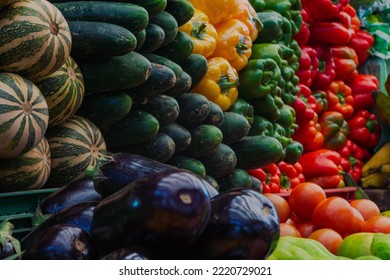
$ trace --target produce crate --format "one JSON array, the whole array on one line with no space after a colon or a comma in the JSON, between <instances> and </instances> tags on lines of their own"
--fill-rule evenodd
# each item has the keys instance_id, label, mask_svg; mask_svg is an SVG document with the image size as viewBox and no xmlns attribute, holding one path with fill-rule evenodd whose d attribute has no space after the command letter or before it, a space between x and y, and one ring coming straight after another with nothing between
<instances>
[{"instance_id":1,"label":"produce crate","mask_svg":"<svg viewBox=\"0 0 390 280\"><path fill-rule=\"evenodd\" d=\"M344 198L349 201L353 200L356 196L356 192L357 188L356 187L348 186L346 187L340 188L324 189L325 193L326 193L327 197L338 196ZM277 194L283 197L287 200L288 200L289 194L290 193L279 193Z\"/></svg>"},{"instance_id":2,"label":"produce crate","mask_svg":"<svg viewBox=\"0 0 390 280\"><path fill-rule=\"evenodd\" d=\"M56 188L51 188L49 189L42 189L38 190L24 191L4 193L0 193L0 222L7 220L13 224L15 228L13 234L16 238L20 238L32 230L32 217L33 217L37 207L42 200L48 195L58 189Z\"/></svg>"},{"instance_id":3,"label":"produce crate","mask_svg":"<svg viewBox=\"0 0 390 280\"><path fill-rule=\"evenodd\" d=\"M381 212L384 211L390 210L390 190L386 189L372 188L366 188L365 191L369 198L377 204Z\"/></svg>"}]
</instances>

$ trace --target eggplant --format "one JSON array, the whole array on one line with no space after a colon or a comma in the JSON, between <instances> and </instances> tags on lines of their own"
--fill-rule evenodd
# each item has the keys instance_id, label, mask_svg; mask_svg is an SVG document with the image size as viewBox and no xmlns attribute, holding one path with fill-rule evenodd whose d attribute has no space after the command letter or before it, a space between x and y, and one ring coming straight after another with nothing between
<instances>
[{"instance_id":1,"label":"eggplant","mask_svg":"<svg viewBox=\"0 0 390 280\"><path fill-rule=\"evenodd\" d=\"M270 200L265 196L256 190L247 188L237 188L226 191L220 194L211 200L211 214L209 222L206 228L199 239L193 244L188 252L193 252L186 258L195 259L211 259L215 260L228 259L232 260L247 259L259 260L267 258L275 248L279 239L280 233L280 227L276 209Z\"/></svg>"},{"instance_id":2,"label":"eggplant","mask_svg":"<svg viewBox=\"0 0 390 280\"><path fill-rule=\"evenodd\" d=\"M173 166L166 164L157 161L140 155L128 153L111 153L112 161L105 164L97 171L94 180L96 191L100 193L103 197L107 197L135 181L146 176L155 175L167 171L175 171L180 170ZM211 197L215 197L218 193L216 189L214 188L206 181L200 177L205 188Z\"/></svg>"},{"instance_id":3,"label":"eggplant","mask_svg":"<svg viewBox=\"0 0 390 280\"><path fill-rule=\"evenodd\" d=\"M98 247L97 247L92 238L87 232L80 228L72 225L62 224L58 224L50 227L45 230L24 248L22 255L22 260L90 260L97 259L99 255Z\"/></svg>"},{"instance_id":4,"label":"eggplant","mask_svg":"<svg viewBox=\"0 0 390 280\"><path fill-rule=\"evenodd\" d=\"M48 228L54 225L61 224L66 224L76 226L82 229L90 234L90 229L94 210L98 203L98 201L92 201L90 202L82 202L78 204L69 207L55 213L51 215L45 220L40 224L21 239L20 242L23 249L30 243L38 236L43 235Z\"/></svg>"},{"instance_id":5,"label":"eggplant","mask_svg":"<svg viewBox=\"0 0 390 280\"><path fill-rule=\"evenodd\" d=\"M0 260L5 259L14 255L18 255L21 252L19 240L14 237L13 236L14 225L10 222L6 220L0 223Z\"/></svg>"},{"instance_id":6,"label":"eggplant","mask_svg":"<svg viewBox=\"0 0 390 280\"><path fill-rule=\"evenodd\" d=\"M93 201L101 201L102 197L95 189L93 181L91 178L81 178L65 186L60 188L54 192L45 197L39 204L40 210L43 214L53 214L64 209L74 205L82 202Z\"/></svg>"},{"instance_id":7,"label":"eggplant","mask_svg":"<svg viewBox=\"0 0 390 280\"><path fill-rule=\"evenodd\" d=\"M147 176L135 181L114 194L104 199L96 206L92 220L91 234L105 252L109 252L121 248L135 245L150 249L156 252L173 251L183 249L197 239L204 229L208 221L210 213L210 197L199 177L189 171L177 169Z\"/></svg>"}]
</instances>

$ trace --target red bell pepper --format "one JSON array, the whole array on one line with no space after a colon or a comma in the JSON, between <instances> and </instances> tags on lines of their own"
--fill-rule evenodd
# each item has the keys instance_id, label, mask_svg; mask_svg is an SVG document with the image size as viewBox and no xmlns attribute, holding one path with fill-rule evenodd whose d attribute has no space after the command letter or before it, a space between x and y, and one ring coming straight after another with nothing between
<instances>
[{"instance_id":1,"label":"red bell pepper","mask_svg":"<svg viewBox=\"0 0 390 280\"><path fill-rule=\"evenodd\" d=\"M333 46L328 49L332 54L335 65L335 69L336 75L335 79L338 79L346 81L350 81L358 75L357 67L359 63L357 55L353 48L346 46Z\"/></svg>"},{"instance_id":2,"label":"red bell pepper","mask_svg":"<svg viewBox=\"0 0 390 280\"><path fill-rule=\"evenodd\" d=\"M354 111L354 97L353 99L351 88L347 85L341 80L335 80L328 86L328 90L326 91L328 104L328 111L336 111L342 114L345 120L346 120L352 116Z\"/></svg>"},{"instance_id":3,"label":"red bell pepper","mask_svg":"<svg viewBox=\"0 0 390 280\"><path fill-rule=\"evenodd\" d=\"M313 95L312 97L311 91L309 87L300 83L298 84L299 90L298 94L295 99L295 100L291 105L295 111L296 121L298 123L306 122L312 120L314 117L316 106L316 100Z\"/></svg>"},{"instance_id":4,"label":"red bell pepper","mask_svg":"<svg viewBox=\"0 0 390 280\"><path fill-rule=\"evenodd\" d=\"M354 99L354 106L355 110L366 109L373 107L374 103L371 94L374 91L378 90L379 86L379 82L376 76L368 74L358 74L349 84L351 88Z\"/></svg>"},{"instance_id":5,"label":"red bell pepper","mask_svg":"<svg viewBox=\"0 0 390 280\"><path fill-rule=\"evenodd\" d=\"M308 12L304 9L302 8L300 12L303 20L301 28L298 32L298 33L293 36L293 39L295 39L300 47L305 46L308 42L310 37L309 20L309 16Z\"/></svg>"},{"instance_id":6,"label":"red bell pepper","mask_svg":"<svg viewBox=\"0 0 390 280\"><path fill-rule=\"evenodd\" d=\"M370 155L368 151L352 141L347 139L346 143L337 151L340 155L341 159L340 165L342 166L344 172L351 175L355 182L359 181L362 175L363 162L370 158Z\"/></svg>"},{"instance_id":7,"label":"red bell pepper","mask_svg":"<svg viewBox=\"0 0 390 280\"><path fill-rule=\"evenodd\" d=\"M359 64L363 63L367 59L370 54L371 48L373 46L374 42L374 37L368 32L364 30L360 30L356 31L348 45L350 47L354 49L358 57Z\"/></svg>"},{"instance_id":8,"label":"red bell pepper","mask_svg":"<svg viewBox=\"0 0 390 280\"><path fill-rule=\"evenodd\" d=\"M348 123L344 118L342 114L338 112L334 111L327 111L323 113L319 119L319 122L321 126L321 131L324 137L323 149L324 148L332 150L336 150L345 144L348 135L350 131Z\"/></svg>"},{"instance_id":9,"label":"red bell pepper","mask_svg":"<svg viewBox=\"0 0 390 280\"><path fill-rule=\"evenodd\" d=\"M314 113L314 116L312 120L300 123L298 123L298 128L292 136L293 140L297 141L297 142L301 143L304 148L304 152L314 151L322 147L324 141L324 137L321 131L321 127L318 121L318 115Z\"/></svg>"},{"instance_id":10,"label":"red bell pepper","mask_svg":"<svg viewBox=\"0 0 390 280\"><path fill-rule=\"evenodd\" d=\"M378 143L380 136L381 131L381 127L378 121L378 117L374 113L370 113L369 111L363 109L356 112L348 122L350 130L349 138L361 146L370 150L374 149Z\"/></svg>"},{"instance_id":11,"label":"red bell pepper","mask_svg":"<svg viewBox=\"0 0 390 280\"><path fill-rule=\"evenodd\" d=\"M314 90L313 92L312 90L312 95L316 100L316 105L315 112L316 112L318 116L320 116L325 112L328 110L328 102L326 98L327 94L326 95L326 91L322 90Z\"/></svg>"},{"instance_id":12,"label":"red bell pepper","mask_svg":"<svg viewBox=\"0 0 390 280\"><path fill-rule=\"evenodd\" d=\"M316 51L315 49L309 46L305 46L301 47L301 56L299 60L299 68L296 72L296 74L299 78L299 82L305 85L310 87L317 74L319 65L319 60L317 56Z\"/></svg>"},{"instance_id":13,"label":"red bell pepper","mask_svg":"<svg viewBox=\"0 0 390 280\"><path fill-rule=\"evenodd\" d=\"M301 183L305 182L305 178L302 172L302 167L301 165L298 161L294 164L290 164L283 161L282 161L277 164L281 174L280 177L280 187L289 191L296 186Z\"/></svg>"},{"instance_id":14,"label":"red bell pepper","mask_svg":"<svg viewBox=\"0 0 390 280\"><path fill-rule=\"evenodd\" d=\"M280 184L280 171L276 164L271 164L264 167L250 170L248 170L248 173L261 181L263 189L263 193L277 193L281 191Z\"/></svg>"},{"instance_id":15,"label":"red bell pepper","mask_svg":"<svg viewBox=\"0 0 390 280\"><path fill-rule=\"evenodd\" d=\"M320 149L302 155L298 162L301 164L304 176L306 181L315 183L320 185L323 189L344 187L345 185L343 175L344 173L341 164L341 157L339 153L335 151L327 149Z\"/></svg>"},{"instance_id":16,"label":"red bell pepper","mask_svg":"<svg viewBox=\"0 0 390 280\"><path fill-rule=\"evenodd\" d=\"M301 0L301 3L303 8L308 10L312 18L316 20L327 20L332 19L337 17L339 13L349 2L349 0Z\"/></svg>"},{"instance_id":17,"label":"red bell pepper","mask_svg":"<svg viewBox=\"0 0 390 280\"><path fill-rule=\"evenodd\" d=\"M356 31L360 30L360 25L361 23L359 18L357 15L355 8L349 4L348 4L346 5L345 5L340 13L345 13L349 15L350 19L350 24L352 29L356 32Z\"/></svg>"},{"instance_id":18,"label":"red bell pepper","mask_svg":"<svg viewBox=\"0 0 390 280\"><path fill-rule=\"evenodd\" d=\"M314 80L312 82L312 89L317 90L322 90L326 89L329 84L336 78L336 68L334 60L332 55L329 50L329 48L323 47L317 47L315 48L317 56L317 57L319 61L319 65L317 73Z\"/></svg>"},{"instance_id":19,"label":"red bell pepper","mask_svg":"<svg viewBox=\"0 0 390 280\"><path fill-rule=\"evenodd\" d=\"M353 30L343 24L344 22L329 21L329 22L318 21L314 21L312 25L310 25L310 33L309 44L312 45L318 44L323 45L346 45L352 40Z\"/></svg>"}]
</instances>

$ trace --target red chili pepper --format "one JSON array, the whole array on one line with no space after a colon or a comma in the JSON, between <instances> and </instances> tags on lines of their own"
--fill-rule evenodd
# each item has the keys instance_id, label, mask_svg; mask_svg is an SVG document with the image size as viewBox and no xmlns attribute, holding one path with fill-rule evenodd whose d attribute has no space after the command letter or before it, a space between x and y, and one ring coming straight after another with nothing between
<instances>
[{"instance_id":1,"label":"red chili pepper","mask_svg":"<svg viewBox=\"0 0 390 280\"><path fill-rule=\"evenodd\" d=\"M301 28L298 32L298 33L293 36L293 39L295 39L300 47L305 46L308 42L310 37L309 20L309 16L308 12L304 9L302 8L300 12L303 20Z\"/></svg>"},{"instance_id":2,"label":"red chili pepper","mask_svg":"<svg viewBox=\"0 0 390 280\"><path fill-rule=\"evenodd\" d=\"M317 90L322 90L326 89L329 84L336 78L336 68L334 60L332 55L329 50L329 48L323 47L317 47L315 48L319 64L318 71L315 78L312 83L312 89Z\"/></svg>"},{"instance_id":3,"label":"red chili pepper","mask_svg":"<svg viewBox=\"0 0 390 280\"><path fill-rule=\"evenodd\" d=\"M283 161L282 161L277 164L281 174L280 177L280 184L281 188L283 188L287 190L290 190L299 184L305 182L305 178L303 174L302 173L302 167L301 165L298 161L294 164L290 164Z\"/></svg>"},{"instance_id":4,"label":"red chili pepper","mask_svg":"<svg viewBox=\"0 0 390 280\"><path fill-rule=\"evenodd\" d=\"M313 119L316 107L316 100L314 96L312 96L311 91L309 87L300 83L298 85L299 89L298 96L297 94L295 101L290 105L294 108L296 117L296 122L299 123L305 122L309 121Z\"/></svg>"},{"instance_id":5,"label":"red chili pepper","mask_svg":"<svg viewBox=\"0 0 390 280\"><path fill-rule=\"evenodd\" d=\"M353 48L346 46L333 46L329 48L329 50L333 56L333 60L335 64L335 69L336 75L335 79L339 79L347 82L353 80L358 74L357 67L359 63L357 55Z\"/></svg>"},{"instance_id":6,"label":"red chili pepper","mask_svg":"<svg viewBox=\"0 0 390 280\"><path fill-rule=\"evenodd\" d=\"M280 171L277 166L276 164L271 164L262 168L261 168L250 170L248 170L248 173L261 181L263 188L263 193L276 193L280 192Z\"/></svg>"},{"instance_id":7,"label":"red chili pepper","mask_svg":"<svg viewBox=\"0 0 390 280\"><path fill-rule=\"evenodd\" d=\"M314 113L314 116L312 120L300 123L298 123L298 128L292 136L293 140L300 142L304 148L304 152L313 151L321 148L324 141L324 137L321 131L321 127L318 121L318 115Z\"/></svg>"},{"instance_id":8,"label":"red chili pepper","mask_svg":"<svg viewBox=\"0 0 390 280\"><path fill-rule=\"evenodd\" d=\"M308 10L312 18L316 20L325 20L332 19L338 16L339 12L349 3L349 0L301 0L302 6L304 8Z\"/></svg>"},{"instance_id":9,"label":"red chili pepper","mask_svg":"<svg viewBox=\"0 0 390 280\"><path fill-rule=\"evenodd\" d=\"M374 149L378 143L380 136L381 128L378 122L378 118L375 114L363 109L356 112L348 122L350 130L349 138L361 146L370 150Z\"/></svg>"},{"instance_id":10,"label":"red chili pepper","mask_svg":"<svg viewBox=\"0 0 390 280\"><path fill-rule=\"evenodd\" d=\"M345 120L349 118L353 115L354 109L354 97L353 99L351 88L347 85L341 80L335 80L328 86L328 90L326 91L328 104L328 111L336 111L342 114Z\"/></svg>"},{"instance_id":11,"label":"red chili pepper","mask_svg":"<svg viewBox=\"0 0 390 280\"><path fill-rule=\"evenodd\" d=\"M301 56L299 62L299 68L296 72L296 74L299 78L300 83L310 87L317 74L319 65L319 60L315 49L309 46L304 46L302 47L301 48Z\"/></svg>"},{"instance_id":12,"label":"red chili pepper","mask_svg":"<svg viewBox=\"0 0 390 280\"><path fill-rule=\"evenodd\" d=\"M370 33L365 30L359 30L357 31L356 31L348 45L350 47L354 49L358 57L359 64L363 63L369 57L371 48L373 46L374 42L374 38Z\"/></svg>"},{"instance_id":13,"label":"red chili pepper","mask_svg":"<svg viewBox=\"0 0 390 280\"><path fill-rule=\"evenodd\" d=\"M354 110L367 109L373 107L374 103L372 98L371 93L379 88L379 82L376 76L368 74L358 74L349 84L351 88L354 99Z\"/></svg>"}]
</instances>

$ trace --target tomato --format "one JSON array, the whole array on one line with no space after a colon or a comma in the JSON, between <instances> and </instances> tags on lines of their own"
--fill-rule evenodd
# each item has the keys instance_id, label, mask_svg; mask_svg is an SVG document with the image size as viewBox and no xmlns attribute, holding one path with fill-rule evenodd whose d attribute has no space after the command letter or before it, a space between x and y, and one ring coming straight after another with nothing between
<instances>
[{"instance_id":1,"label":"tomato","mask_svg":"<svg viewBox=\"0 0 390 280\"><path fill-rule=\"evenodd\" d=\"M299 184L293 188L288 199L291 210L299 219L299 220L304 221L311 220L313 211L317 204L322 201L326 199L326 195L323 189L318 185L314 183L309 182L305 182Z\"/></svg>"},{"instance_id":2,"label":"tomato","mask_svg":"<svg viewBox=\"0 0 390 280\"><path fill-rule=\"evenodd\" d=\"M343 240L343 239L339 233L332 229L327 228L323 228L313 231L308 237L309 239L313 239L319 242L327 248L331 253L336 254L338 249L341 244Z\"/></svg>"},{"instance_id":3,"label":"tomato","mask_svg":"<svg viewBox=\"0 0 390 280\"><path fill-rule=\"evenodd\" d=\"M281 223L285 223L289 218L291 213L289 204L288 204L287 200L282 197L279 195L272 193L264 193L265 196L270 199L274 206L277 212L280 224Z\"/></svg>"},{"instance_id":4,"label":"tomato","mask_svg":"<svg viewBox=\"0 0 390 280\"><path fill-rule=\"evenodd\" d=\"M294 226L290 224L284 223L280 223L280 236L288 236L301 237L300 233L295 226Z\"/></svg>"},{"instance_id":5,"label":"tomato","mask_svg":"<svg viewBox=\"0 0 390 280\"><path fill-rule=\"evenodd\" d=\"M315 229L314 223L311 221L306 221L301 223L297 226L296 226L302 237L306 238L307 237L312 233Z\"/></svg>"},{"instance_id":6,"label":"tomato","mask_svg":"<svg viewBox=\"0 0 390 280\"><path fill-rule=\"evenodd\" d=\"M390 233L390 218L385 216L374 216L365 221L362 226L361 229L362 232L373 232L386 233L386 234Z\"/></svg>"},{"instance_id":7,"label":"tomato","mask_svg":"<svg viewBox=\"0 0 390 280\"><path fill-rule=\"evenodd\" d=\"M354 213L354 219L352 228L350 234L358 232L360 232L363 224L364 223L364 219L360 212L355 208L352 207L352 209Z\"/></svg>"},{"instance_id":8,"label":"tomato","mask_svg":"<svg viewBox=\"0 0 390 280\"><path fill-rule=\"evenodd\" d=\"M350 233L352 229L354 220L354 214L352 208L347 200L341 197L335 196L324 199L315 208L312 217L313 222L316 228L329 228L334 230L344 237Z\"/></svg>"},{"instance_id":9,"label":"tomato","mask_svg":"<svg viewBox=\"0 0 390 280\"><path fill-rule=\"evenodd\" d=\"M357 200L352 200L350 203L351 206L359 211L363 217L365 221L371 217L381 215L380 210L376 203L371 200L367 199L355 199Z\"/></svg>"}]
</instances>

